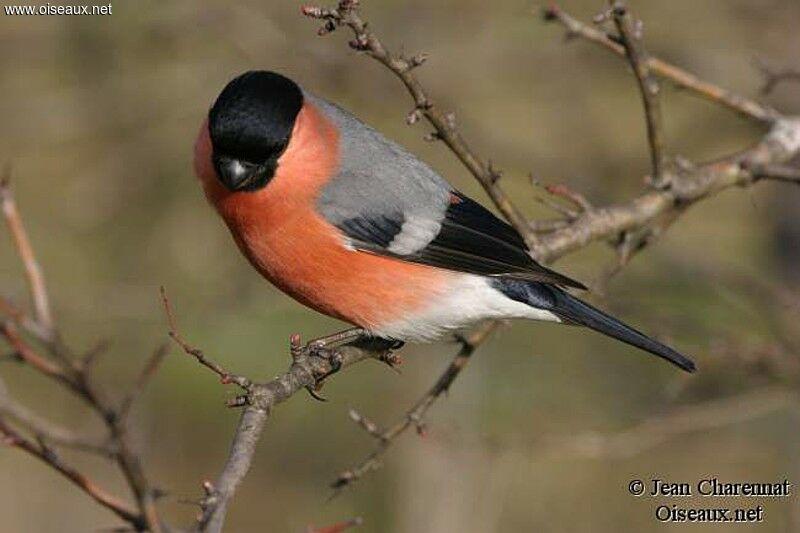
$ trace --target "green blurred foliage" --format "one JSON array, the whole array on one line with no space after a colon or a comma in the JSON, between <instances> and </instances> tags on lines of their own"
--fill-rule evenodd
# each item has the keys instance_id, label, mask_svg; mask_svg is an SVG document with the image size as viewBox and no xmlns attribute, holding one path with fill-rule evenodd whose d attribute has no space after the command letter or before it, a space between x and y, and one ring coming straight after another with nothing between
<instances>
[{"instance_id":1,"label":"green blurred foliage","mask_svg":"<svg viewBox=\"0 0 800 533\"><path fill-rule=\"evenodd\" d=\"M725 281L728 274L774 280L776 246L773 236L772 195L792 195L797 209L798 191L766 184L746 191L732 190L693 209L613 282L603 304L644 329L664 336L700 361L701 377L689 377L635 350L585 331L542 324L514 324L486 344L446 399L432 410L428 438L407 437L388 455L386 467L329 503L326 483L369 451L370 442L346 417L350 405L377 421L390 421L404 411L445 366L451 345L408 346L401 376L375 364L364 364L340 375L325 388L330 401L320 405L301 394L273 413L252 470L230 510L229 531L297 531L360 514L366 519L361 531L428 532L669 530L652 518L652 504L626 494L628 480L653 476L690 482L705 474L733 480L768 480L797 477L797 418L783 411L753 422L685 435L625 459L585 459L535 446L545 436L620 429L666 409L677 389L696 379L695 398L748 388L747 375L702 376L703 363L715 339L732 335L742 344L769 338L768 308ZM287 338L295 331L312 338L340 325L300 306L261 280L240 255L192 177L192 140L211 102L226 81L244 69L265 68L284 72L308 89L343 105L420 156L469 194L486 198L443 145L423 142L426 125L406 126L403 119L411 104L399 83L378 65L347 48L344 31L319 39L294 0L114 2L112 17L0 17L0 159L12 162L15 193L47 275L57 317L72 347L87 349L100 338L111 339L111 352L101 360L96 376L121 396L144 358L166 335L157 286L167 286L184 335L225 366L245 375L269 377L287 366ZM542 24L531 1L364 0L364 15L389 46L432 56L418 74L443 108L454 110L465 137L506 174L504 184L530 216L552 216L538 203L526 176L573 185L599 204L623 200L641 190L648 159L638 93L624 62L584 42L564 43L561 28ZM632 1L652 52L735 91L755 96L761 84L752 58L798 67L800 4L795 0ZM234 392L176 350L135 410L137 436L150 474L168 493L162 504L169 519L189 522L196 509L180 501L199 496L201 479L213 478L221 466L238 416L222 405ZM0 512L5 532L89 531L114 524L114 518L49 470L15 450L0 449ZM667 87L663 101L670 151L698 161L747 147L763 132L757 125ZM98 429L82 407L19 366L2 364L0 371L16 397L77 429ZM563 260L558 266L578 279L592 280L613 256L600 243ZM0 291L24 303L26 289L9 239L0 239ZM785 531L790 524L789 501L768 501L765 524L737 526L737 531ZM64 452L65 456L121 492L125 488L106 463ZM800 111L797 87L782 86L769 100L787 113ZM604 6L600 0L565 0L562 7L587 21Z\"/></svg>"}]
</instances>

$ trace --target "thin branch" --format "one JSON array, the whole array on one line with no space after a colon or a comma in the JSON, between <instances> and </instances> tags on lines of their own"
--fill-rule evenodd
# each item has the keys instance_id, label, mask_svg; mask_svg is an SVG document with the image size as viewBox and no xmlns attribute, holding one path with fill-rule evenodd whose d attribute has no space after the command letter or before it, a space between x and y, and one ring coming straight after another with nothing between
<instances>
[{"instance_id":1,"label":"thin branch","mask_svg":"<svg viewBox=\"0 0 800 533\"><path fill-rule=\"evenodd\" d=\"M641 21L634 21L627 7L620 1L612 1L611 13L615 24L619 32L623 47L636 79L641 94L646 122L652 169L652 182L658 189L664 185L664 168L665 164L663 124L661 112L659 95L660 89L656 78L651 75L647 51L644 46L641 31Z\"/></svg>"},{"instance_id":2,"label":"thin branch","mask_svg":"<svg viewBox=\"0 0 800 533\"><path fill-rule=\"evenodd\" d=\"M699 96L715 103L723 105L742 115L762 122L771 123L780 118L781 114L772 108L741 96L713 84L700 79L689 72L667 62L651 56L647 61L647 65L653 73L674 83L678 87L688 89ZM625 47L604 32L581 22L563 11L554 3L543 11L545 21L558 21L567 31L568 36L577 36L599 45L623 57L626 55Z\"/></svg>"},{"instance_id":3,"label":"thin branch","mask_svg":"<svg viewBox=\"0 0 800 533\"><path fill-rule=\"evenodd\" d=\"M360 17L358 0L340 0L336 8L303 7L302 11L304 15L325 22L319 32L322 36L341 26L348 26L356 37L350 43L351 47L368 55L382 64L401 80L413 99L415 106L406 121L410 124L416 122L419 115L423 115L434 128L435 132L432 138L442 140L480 183L504 217L511 223L531 246L537 239L524 216L515 206L498 182L500 173L493 168L490 163L481 159L467 143L455 126L454 115L445 113L439 109L412 71L423 63L427 57L423 54L411 57L406 57L392 53L368 27L367 23Z\"/></svg>"},{"instance_id":4,"label":"thin branch","mask_svg":"<svg viewBox=\"0 0 800 533\"><path fill-rule=\"evenodd\" d=\"M73 468L63 463L52 450L37 445L18 434L0 417L0 443L4 442L8 445L19 448L53 468L90 496L101 505L105 507L127 522L132 523L138 530L142 530L147 526L141 516L124 502L109 493L94 481Z\"/></svg>"},{"instance_id":5,"label":"thin branch","mask_svg":"<svg viewBox=\"0 0 800 533\"><path fill-rule=\"evenodd\" d=\"M136 380L131 390L123 399L120 404L117 415L120 420L126 421L130 412L132 406L141 394L148 382L152 380L166 356L169 353L167 344L162 342L158 346L149 357Z\"/></svg>"},{"instance_id":6,"label":"thin branch","mask_svg":"<svg viewBox=\"0 0 800 533\"><path fill-rule=\"evenodd\" d=\"M588 211L594 208L592 205L583 194L576 191L565 184L549 184L544 186L544 189L551 195L562 197L571 203L580 211Z\"/></svg>"},{"instance_id":7,"label":"thin branch","mask_svg":"<svg viewBox=\"0 0 800 533\"><path fill-rule=\"evenodd\" d=\"M47 291L42 270L34 254L26 231L19 215L10 186L10 167L6 166L4 174L0 179L0 206L23 264L26 277L34 306L36 322L53 337L55 335L51 310Z\"/></svg>"},{"instance_id":8,"label":"thin branch","mask_svg":"<svg viewBox=\"0 0 800 533\"><path fill-rule=\"evenodd\" d=\"M0 322L0 335L4 336L10 345L24 362L44 375L61 383L75 392L82 393L81 387L74 378L74 376L70 374L57 364L45 357L41 355L22 339L11 321Z\"/></svg>"},{"instance_id":9,"label":"thin branch","mask_svg":"<svg viewBox=\"0 0 800 533\"><path fill-rule=\"evenodd\" d=\"M800 82L800 69L787 68L781 69L773 69L761 60L757 60L756 65L764 78L764 82L760 92L763 95L767 95L773 92L778 85L785 82Z\"/></svg>"},{"instance_id":10,"label":"thin branch","mask_svg":"<svg viewBox=\"0 0 800 533\"><path fill-rule=\"evenodd\" d=\"M71 430L50 422L23 405L16 402L10 397L3 381L0 378L0 417L4 416L16 425L31 433L39 439L53 445L67 447L87 452L99 454L108 457L113 457L115 450L108 442L97 439L90 439L77 434Z\"/></svg>"},{"instance_id":11,"label":"thin branch","mask_svg":"<svg viewBox=\"0 0 800 533\"><path fill-rule=\"evenodd\" d=\"M165 289L162 285L160 291L162 302L169 325L169 336L182 348L185 353L192 356L201 364L219 376L223 384L235 383L245 390L250 390L252 384L249 379L230 373L218 364L206 357L203 351L192 346L182 338L177 328L176 321Z\"/></svg>"},{"instance_id":12,"label":"thin branch","mask_svg":"<svg viewBox=\"0 0 800 533\"><path fill-rule=\"evenodd\" d=\"M141 515L136 517L137 522L130 522L139 530L146 528L153 533L161 533L162 527L155 505L154 492L145 474L139 457L134 451L123 420L113 406L91 383L88 375L89 365L77 365L68 355L68 351L62 343L53 323L42 275L8 187L8 179L0 181L0 196L4 213L29 279L37 315L34 321L44 330L44 335L37 335L36 330L29 330L53 359L42 356L18 334L14 320L24 325L25 315L21 312L15 312L14 306L4 305L4 310L10 310L11 319L0 323L0 335L4 336L22 360L42 374L60 383L91 406L104 422L110 433L110 445L115 451L114 457L136 499ZM50 462L57 469L60 464ZM31 451L37 449L22 447Z\"/></svg>"},{"instance_id":13,"label":"thin branch","mask_svg":"<svg viewBox=\"0 0 800 533\"><path fill-rule=\"evenodd\" d=\"M364 418L356 412L356 417L351 416L369 435L376 439L378 445L362 462L338 475L331 485L334 490L339 491L357 481L367 473L380 468L381 464L381 458L394 443L399 436L406 432L409 428L414 427L418 433L424 433L425 429L423 418L428 410L440 396L447 392L460 373L466 366L475 350L496 330L501 322L495 321L487 321L475 330L469 337L462 339L462 347L445 370L434 384L399 421L385 431L379 432L374 424L365 422Z\"/></svg>"},{"instance_id":14,"label":"thin branch","mask_svg":"<svg viewBox=\"0 0 800 533\"><path fill-rule=\"evenodd\" d=\"M24 311L8 299L0 296L0 311L27 332L34 336L35 338L44 340L49 337L49 333L37 322Z\"/></svg>"}]
</instances>

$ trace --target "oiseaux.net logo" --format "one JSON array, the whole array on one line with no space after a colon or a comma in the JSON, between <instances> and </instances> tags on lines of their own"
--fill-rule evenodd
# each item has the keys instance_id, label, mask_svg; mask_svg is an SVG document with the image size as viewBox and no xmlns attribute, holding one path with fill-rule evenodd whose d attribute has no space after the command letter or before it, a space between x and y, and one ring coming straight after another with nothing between
<instances>
[{"instance_id":1,"label":"oiseaux.net logo","mask_svg":"<svg viewBox=\"0 0 800 533\"><path fill-rule=\"evenodd\" d=\"M40 5L9 5L3 6L5 15L18 16L59 16L63 15L74 16L108 16L113 14L113 7L111 3L100 5L60 5L48 3Z\"/></svg>"}]
</instances>

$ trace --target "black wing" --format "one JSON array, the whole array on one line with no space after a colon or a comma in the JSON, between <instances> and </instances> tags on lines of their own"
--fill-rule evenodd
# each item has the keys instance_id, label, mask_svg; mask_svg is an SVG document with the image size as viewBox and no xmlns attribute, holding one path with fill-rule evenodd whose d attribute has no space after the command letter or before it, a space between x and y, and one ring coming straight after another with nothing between
<instances>
[{"instance_id":1,"label":"black wing","mask_svg":"<svg viewBox=\"0 0 800 533\"><path fill-rule=\"evenodd\" d=\"M419 246L401 253L392 250L392 242L405 231L406 214L400 212L345 219L336 225L350 238L354 247L361 250L446 269L469 273L551 283L575 288L586 289L583 284L542 266L532 259L528 248L521 236L511 227L478 203L459 193L453 191L449 204L439 225L438 233L431 237L421 236Z\"/></svg>"}]
</instances>

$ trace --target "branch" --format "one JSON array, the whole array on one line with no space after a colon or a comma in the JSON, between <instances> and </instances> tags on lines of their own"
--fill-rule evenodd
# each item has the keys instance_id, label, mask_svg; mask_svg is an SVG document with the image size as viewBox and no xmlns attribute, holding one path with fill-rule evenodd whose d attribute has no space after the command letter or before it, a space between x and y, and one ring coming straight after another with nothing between
<instances>
[{"instance_id":1,"label":"branch","mask_svg":"<svg viewBox=\"0 0 800 533\"><path fill-rule=\"evenodd\" d=\"M134 451L125 426L125 420L107 398L96 389L89 377L90 364L79 365L74 362L62 342L52 319L43 276L37 262L9 188L8 171L0 182L0 199L7 224L12 235L27 276L35 310L35 318L31 319L22 311L2 299L2 309L11 317L0 324L0 333L14 349L21 360L34 370L66 387L71 393L85 401L104 422L109 433L109 447L114 450L114 458L135 497L140 513L133 517L117 513L138 530L146 529L154 533L161 533L162 527L155 505L155 493L146 476L138 454ZM50 357L42 355L19 335L15 324L26 326L26 330L34 337ZM80 475L55 461L45 461L78 484ZM18 447L36 455L37 448L23 439L11 438ZM123 415L131 407L123 401ZM40 455L45 452L42 444ZM6 424L5 430L12 431Z\"/></svg>"},{"instance_id":2,"label":"branch","mask_svg":"<svg viewBox=\"0 0 800 533\"><path fill-rule=\"evenodd\" d=\"M163 361L168 353L168 344L161 342L150 356L142 369L131 390L123 399L120 403L117 414L118 418L124 422L126 421L133 405L141 394L146 386L154 377Z\"/></svg>"},{"instance_id":3,"label":"branch","mask_svg":"<svg viewBox=\"0 0 800 533\"><path fill-rule=\"evenodd\" d=\"M540 236L534 251L537 258L545 262L550 262L585 246L594 241L611 238L623 232L646 226L660 217L677 210L683 211L686 207L734 186L748 186L757 181L749 169L784 164L800 153L800 118L792 117L776 121L771 130L756 146L738 155L675 173L669 180L672 186L668 190L648 192L626 203L585 211L565 227Z\"/></svg>"},{"instance_id":4,"label":"branch","mask_svg":"<svg viewBox=\"0 0 800 533\"><path fill-rule=\"evenodd\" d=\"M772 68L762 61L757 60L756 65L765 80L761 89L761 94L766 95L770 94L780 84L784 82L800 82L800 70L791 68L777 69Z\"/></svg>"},{"instance_id":5,"label":"branch","mask_svg":"<svg viewBox=\"0 0 800 533\"><path fill-rule=\"evenodd\" d=\"M214 483L207 481L203 484L205 496L200 502L201 511L195 527L196 532L222 532L226 515L228 501L232 498L251 466L256 447L266 421L273 407L287 400L299 390L318 388L322 380L337 371L367 359L376 359L391 364L392 345L380 340L370 341L359 340L336 348L332 353L326 350L321 350L313 342L301 348L299 336L293 335L290 340L291 364L287 372L265 383L255 383L248 379L232 374L187 342L178 330L171 306L162 286L161 294L170 329L170 336L185 352L220 377L223 384L235 383L244 390L244 394L229 402L228 407L245 406L224 467Z\"/></svg>"},{"instance_id":6,"label":"branch","mask_svg":"<svg viewBox=\"0 0 800 533\"><path fill-rule=\"evenodd\" d=\"M648 56L642 40L641 21L634 22L626 6L620 1L612 1L611 14L620 35L620 39L635 76L641 94L647 126L647 136L650 148L652 171L652 182L658 189L664 185L663 177L665 161L664 150L663 127L659 98L660 89L657 80L651 75Z\"/></svg>"},{"instance_id":7,"label":"branch","mask_svg":"<svg viewBox=\"0 0 800 533\"><path fill-rule=\"evenodd\" d=\"M122 519L131 524L139 530L143 530L145 525L141 517L135 510L130 508L123 502L108 493L95 482L71 467L63 463L53 451L41 445L38 446L24 438L13 430L4 420L0 417L0 443L4 442L8 445L16 447L35 457L59 472L100 504L113 512Z\"/></svg>"},{"instance_id":8,"label":"branch","mask_svg":"<svg viewBox=\"0 0 800 533\"><path fill-rule=\"evenodd\" d=\"M15 327L11 321L0 322L0 333L8 342L20 359L43 375L60 383L78 394L83 395L83 391L75 376L56 363L41 355L22 339Z\"/></svg>"},{"instance_id":9,"label":"branch","mask_svg":"<svg viewBox=\"0 0 800 533\"><path fill-rule=\"evenodd\" d=\"M439 109L412 71L428 58L422 54L410 58L392 53L368 27L367 23L360 17L358 0L339 0L337 8L303 7L301 12L306 16L325 21L318 34L324 35L341 26L350 27L355 37L349 44L353 49L365 53L379 62L401 80L413 99L415 107L406 119L409 124L416 123L420 115L424 116L434 128L435 132L431 139L441 139L478 181L503 215L518 231L530 245L535 242L536 237L522 214L511 201L498 182L500 173L493 168L490 162L483 161L467 143L455 126L454 114L446 114Z\"/></svg>"},{"instance_id":10,"label":"branch","mask_svg":"<svg viewBox=\"0 0 800 533\"><path fill-rule=\"evenodd\" d=\"M208 359L202 351L188 344L179 333L171 306L164 287L162 286L160 291L162 302L169 325L169 336L188 354L192 356L202 365L206 367L219 376L223 384L235 383L247 391L252 384L249 379L229 373L223 367Z\"/></svg>"},{"instance_id":11,"label":"branch","mask_svg":"<svg viewBox=\"0 0 800 533\"><path fill-rule=\"evenodd\" d=\"M380 431L376 425L352 409L349 416L372 437L377 441L377 447L367 458L357 465L339 474L337 478L330 484L333 489L339 491L357 481L365 474L381 467L381 458L400 435L404 434L409 428L414 427L419 434L424 434L425 428L423 419L428 410L438 398L448 391L455 380L468 363L470 358L474 352L499 326L501 322L492 320L484 323L472 333L469 337L461 339L462 347L445 370L433 385L399 421L385 431Z\"/></svg>"},{"instance_id":12,"label":"branch","mask_svg":"<svg viewBox=\"0 0 800 533\"><path fill-rule=\"evenodd\" d=\"M10 181L10 167L6 166L4 173L0 180L0 206L23 264L26 277L34 306L36 323L51 336L55 335L49 299L42 270L34 254L26 231L20 217L9 185Z\"/></svg>"},{"instance_id":13,"label":"branch","mask_svg":"<svg viewBox=\"0 0 800 533\"><path fill-rule=\"evenodd\" d=\"M318 354L308 346L294 357L288 371L265 383L252 383L244 396L231 405L246 405L237 430L226 463L215 483L205 483L206 496L201 502L201 513L197 525L197 532L222 532L228 503L250 468L257 443L267 418L273 408L301 390L316 386L320 380L339 370L368 359L386 361L392 350L384 343L356 342L336 348L335 365L329 357Z\"/></svg>"},{"instance_id":14,"label":"branch","mask_svg":"<svg viewBox=\"0 0 800 533\"><path fill-rule=\"evenodd\" d=\"M678 87L687 89L699 96L713 102L729 108L743 116L767 123L771 123L780 118L781 114L772 108L731 92L716 85L699 79L689 72L658 58L650 57L646 63L653 73L672 82ZM626 55L625 47L604 32L583 23L561 10L558 5L554 4L542 11L544 20L558 22L566 29L568 37L580 37L603 47L623 57Z\"/></svg>"},{"instance_id":15,"label":"branch","mask_svg":"<svg viewBox=\"0 0 800 533\"><path fill-rule=\"evenodd\" d=\"M66 428L57 425L43 418L23 405L16 402L10 397L3 381L0 378L0 418L5 417L32 434L39 440L54 445L67 447L98 454L108 457L113 457L115 450L106 442L96 439L88 439Z\"/></svg>"}]
</instances>

